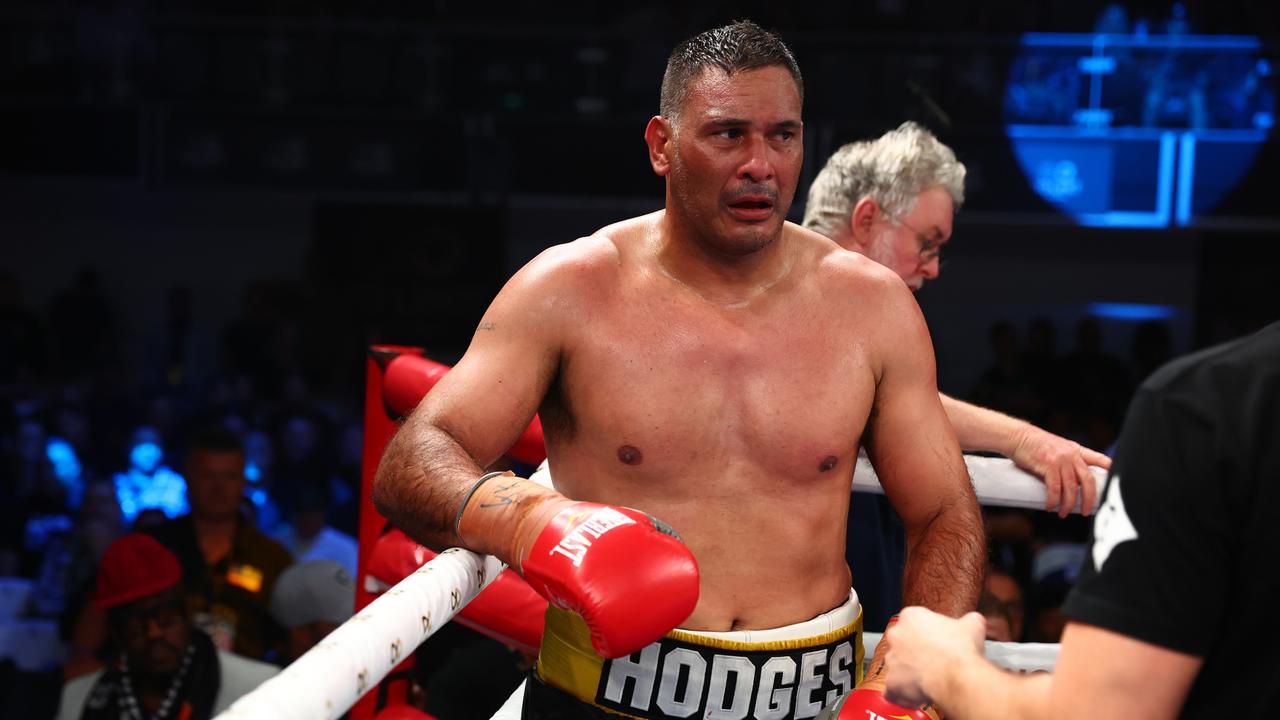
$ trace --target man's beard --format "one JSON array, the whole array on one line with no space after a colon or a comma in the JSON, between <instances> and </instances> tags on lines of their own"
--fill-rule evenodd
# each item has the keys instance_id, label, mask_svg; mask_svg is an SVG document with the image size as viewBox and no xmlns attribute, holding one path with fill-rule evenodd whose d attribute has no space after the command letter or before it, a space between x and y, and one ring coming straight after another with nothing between
<instances>
[{"instance_id":1,"label":"man's beard","mask_svg":"<svg viewBox=\"0 0 1280 720\"><path fill-rule=\"evenodd\" d=\"M881 231L873 235L865 250L865 256L897 274L896 254L894 244L894 239L888 231ZM923 278L918 277L914 281L904 280L913 292L920 290L923 285Z\"/></svg>"}]
</instances>

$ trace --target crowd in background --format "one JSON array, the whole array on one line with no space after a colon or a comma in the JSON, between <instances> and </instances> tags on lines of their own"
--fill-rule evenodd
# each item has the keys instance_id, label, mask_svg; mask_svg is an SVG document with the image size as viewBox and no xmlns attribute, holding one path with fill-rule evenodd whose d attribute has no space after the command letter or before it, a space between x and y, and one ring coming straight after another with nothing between
<instances>
[{"instance_id":1,"label":"crowd in background","mask_svg":"<svg viewBox=\"0 0 1280 720\"><path fill-rule=\"evenodd\" d=\"M251 544L269 557L245 563L248 574L231 566L225 577L259 589L257 604L272 637L257 638L250 656L280 665L288 662L288 632L270 610L267 590L290 562L321 559L334 563L348 579L355 577L357 500L362 438L358 383L339 392L315 392L305 378L308 370L288 348L292 321L259 289L252 291L244 313L221 330L218 352L213 358L192 354L190 339L194 332L190 293L180 287L167 294L165 327L148 338L140 354L117 346L121 323L93 270L83 270L43 309L26 306L16 277L0 273L0 532L0 578L22 578L3 587L5 622L14 621L20 633L0 633L7 650L0 664L0 708L32 709L32 716L47 715L63 677L93 670L110 661L112 649L101 619L90 607L96 567L110 543L132 530L182 537L165 528L202 510L187 474L201 469L187 450L211 432L226 435L220 448L233 450L245 476L231 507L242 525L257 530ZM29 635L36 621L56 625L60 650L42 657L68 658L66 668L43 668L32 682L30 663L8 657L10 651L31 656L30 643L51 640L46 635ZM201 627L217 639L218 627Z\"/></svg>"}]
</instances>

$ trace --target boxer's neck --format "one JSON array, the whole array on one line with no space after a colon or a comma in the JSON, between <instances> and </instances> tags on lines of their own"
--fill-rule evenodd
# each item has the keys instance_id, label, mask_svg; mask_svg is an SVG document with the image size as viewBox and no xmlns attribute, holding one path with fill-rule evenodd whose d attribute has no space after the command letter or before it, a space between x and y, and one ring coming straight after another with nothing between
<instances>
[{"instance_id":1,"label":"boxer's neck","mask_svg":"<svg viewBox=\"0 0 1280 720\"><path fill-rule=\"evenodd\" d=\"M700 241L693 230L685 226L670 212L666 212L650 229L647 245L653 249L657 271L710 303L729 307L744 306L767 293L790 275L794 259L792 249L783 230L770 243L756 251L740 255L716 251L710 243Z\"/></svg>"}]
</instances>

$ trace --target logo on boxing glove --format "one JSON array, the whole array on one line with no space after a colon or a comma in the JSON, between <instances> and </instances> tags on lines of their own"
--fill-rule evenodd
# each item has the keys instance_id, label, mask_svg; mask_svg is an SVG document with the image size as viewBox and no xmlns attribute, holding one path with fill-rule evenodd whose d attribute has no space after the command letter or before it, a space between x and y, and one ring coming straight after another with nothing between
<instances>
[{"instance_id":1,"label":"logo on boxing glove","mask_svg":"<svg viewBox=\"0 0 1280 720\"><path fill-rule=\"evenodd\" d=\"M584 521L568 533L549 551L549 555L559 554L570 559L574 567L580 567L582 562L593 542L611 530L623 526L636 524L635 520L611 507L597 507Z\"/></svg>"}]
</instances>

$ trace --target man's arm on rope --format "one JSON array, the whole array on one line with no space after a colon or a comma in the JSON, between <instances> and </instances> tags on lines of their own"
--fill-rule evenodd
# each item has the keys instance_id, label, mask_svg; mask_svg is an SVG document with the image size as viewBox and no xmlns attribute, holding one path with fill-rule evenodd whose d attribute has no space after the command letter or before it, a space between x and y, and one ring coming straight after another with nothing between
<instances>
[{"instance_id":1,"label":"man's arm on rope","mask_svg":"<svg viewBox=\"0 0 1280 720\"><path fill-rule=\"evenodd\" d=\"M1090 465L1110 469L1111 461L1108 456L1046 431L1028 422L939 393L940 399L963 450L995 452L1012 459L1018 467L1039 477L1046 485L1046 511L1058 511L1064 518L1075 505L1077 494L1082 494L1082 511L1088 515L1095 506L1097 495L1096 481L1089 469Z\"/></svg>"}]
</instances>

